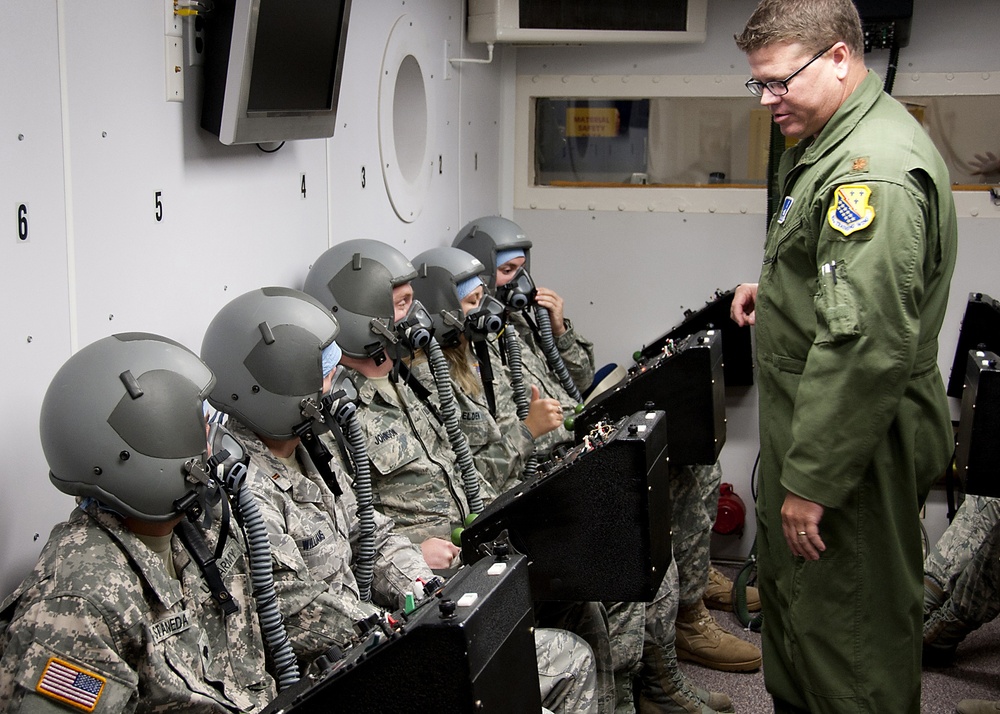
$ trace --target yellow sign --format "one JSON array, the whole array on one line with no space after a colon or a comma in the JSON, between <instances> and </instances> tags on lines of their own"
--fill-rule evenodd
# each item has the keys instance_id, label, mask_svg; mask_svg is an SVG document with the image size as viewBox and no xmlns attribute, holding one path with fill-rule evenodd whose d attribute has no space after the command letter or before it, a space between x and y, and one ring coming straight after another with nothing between
<instances>
[{"instance_id":1,"label":"yellow sign","mask_svg":"<svg viewBox=\"0 0 1000 714\"><path fill-rule=\"evenodd\" d=\"M619 135L620 123L620 117L618 109L611 107L603 107L599 108L566 108L566 137L614 137Z\"/></svg>"}]
</instances>

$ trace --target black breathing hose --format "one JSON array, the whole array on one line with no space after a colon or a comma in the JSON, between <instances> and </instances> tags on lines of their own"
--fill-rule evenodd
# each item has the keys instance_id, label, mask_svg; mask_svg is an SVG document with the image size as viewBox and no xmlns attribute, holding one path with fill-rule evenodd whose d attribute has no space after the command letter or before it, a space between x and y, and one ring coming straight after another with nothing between
<instances>
[{"instance_id":1,"label":"black breathing hose","mask_svg":"<svg viewBox=\"0 0 1000 714\"><path fill-rule=\"evenodd\" d=\"M564 389L575 402L579 403L583 401L579 390L573 381L558 349L553 336L550 312L545 308L535 304L534 311L538 327L542 350L549 366L556 376Z\"/></svg>"},{"instance_id":2,"label":"black breathing hose","mask_svg":"<svg viewBox=\"0 0 1000 714\"><path fill-rule=\"evenodd\" d=\"M297 683L300 677L295 655L290 644L277 601L272 569L272 558L267 530L254 497L242 479L236 485L231 478L222 478L223 485L229 495L236 499L236 511L247 538L252 586L262 633L273 659L278 689L283 690Z\"/></svg>"},{"instance_id":3,"label":"black breathing hose","mask_svg":"<svg viewBox=\"0 0 1000 714\"><path fill-rule=\"evenodd\" d=\"M343 432L354 470L354 490L356 495L360 534L358 543L354 570L359 589L359 596L362 601L370 602L376 555L375 539L374 500L369 458L366 443L356 413L353 409L340 425Z\"/></svg>"},{"instance_id":4,"label":"black breathing hose","mask_svg":"<svg viewBox=\"0 0 1000 714\"><path fill-rule=\"evenodd\" d=\"M517 417L521 420L527 419L530 407L530 397L523 376L523 364L521 354L521 347L516 329L508 323L504 333L504 342L506 349L507 364L511 375L511 381ZM524 478L530 478L537 472L538 460L536 456L532 455L526 460L523 472Z\"/></svg>"},{"instance_id":5,"label":"black breathing hose","mask_svg":"<svg viewBox=\"0 0 1000 714\"><path fill-rule=\"evenodd\" d=\"M471 514L480 514L484 508L479 486L479 475L476 470L467 439L460 428L450 374L446 359L436 338L432 338L425 347L441 405L440 409L451 445L456 455L463 482L463 487Z\"/></svg>"}]
</instances>

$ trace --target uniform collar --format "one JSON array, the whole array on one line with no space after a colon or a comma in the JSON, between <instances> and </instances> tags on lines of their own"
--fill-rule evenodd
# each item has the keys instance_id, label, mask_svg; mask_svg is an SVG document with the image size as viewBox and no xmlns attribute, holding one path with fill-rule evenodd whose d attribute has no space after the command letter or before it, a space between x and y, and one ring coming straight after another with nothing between
<instances>
[{"instance_id":1,"label":"uniform collar","mask_svg":"<svg viewBox=\"0 0 1000 714\"><path fill-rule=\"evenodd\" d=\"M868 70L867 76L847 98L815 138L801 142L793 150L797 155L797 164L810 164L816 162L830 149L839 145L855 128L883 93L880 79L872 70Z\"/></svg>"}]
</instances>

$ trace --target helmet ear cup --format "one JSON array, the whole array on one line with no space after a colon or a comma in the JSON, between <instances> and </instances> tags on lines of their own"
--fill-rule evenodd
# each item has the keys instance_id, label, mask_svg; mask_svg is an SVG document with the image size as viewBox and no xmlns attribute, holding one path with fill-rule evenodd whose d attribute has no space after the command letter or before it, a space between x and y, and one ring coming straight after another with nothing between
<instances>
[{"instance_id":1,"label":"helmet ear cup","mask_svg":"<svg viewBox=\"0 0 1000 714\"><path fill-rule=\"evenodd\" d=\"M43 399L39 423L42 448L50 469L50 479L58 490L73 496L96 499L123 515L149 521L167 521L177 516L174 503L197 487L188 477L193 462L205 462L207 446L203 401L216 381L211 371L191 350L167 338L147 333L126 333L103 338L77 352L57 371Z\"/></svg>"},{"instance_id":2,"label":"helmet ear cup","mask_svg":"<svg viewBox=\"0 0 1000 714\"><path fill-rule=\"evenodd\" d=\"M525 252L524 270L530 272L530 250L532 244L521 227L511 220L498 216L484 216L469 222L457 233L452 245L475 256L485 267L484 280L491 291L495 289L497 267L497 255L500 251L519 249Z\"/></svg>"},{"instance_id":3,"label":"helmet ear cup","mask_svg":"<svg viewBox=\"0 0 1000 714\"><path fill-rule=\"evenodd\" d=\"M379 241L364 239L356 239L337 244L326 251L312 264L302 289L335 315L340 326L338 343L346 355L359 359L374 357L379 358L393 342L385 333L391 333L394 323L392 292L394 287L411 281L417 276L413 264L395 248Z\"/></svg>"}]
</instances>

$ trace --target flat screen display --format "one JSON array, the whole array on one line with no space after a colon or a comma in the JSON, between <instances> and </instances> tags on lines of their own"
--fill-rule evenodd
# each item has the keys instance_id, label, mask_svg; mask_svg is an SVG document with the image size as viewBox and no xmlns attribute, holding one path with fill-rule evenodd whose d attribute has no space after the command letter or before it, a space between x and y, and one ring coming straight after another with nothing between
<instances>
[{"instance_id":1,"label":"flat screen display","mask_svg":"<svg viewBox=\"0 0 1000 714\"><path fill-rule=\"evenodd\" d=\"M249 91L246 110L249 116L258 113L277 114L289 112L328 111L334 107L334 91L341 36L342 3L331 0L260 0L257 22Z\"/></svg>"}]
</instances>

